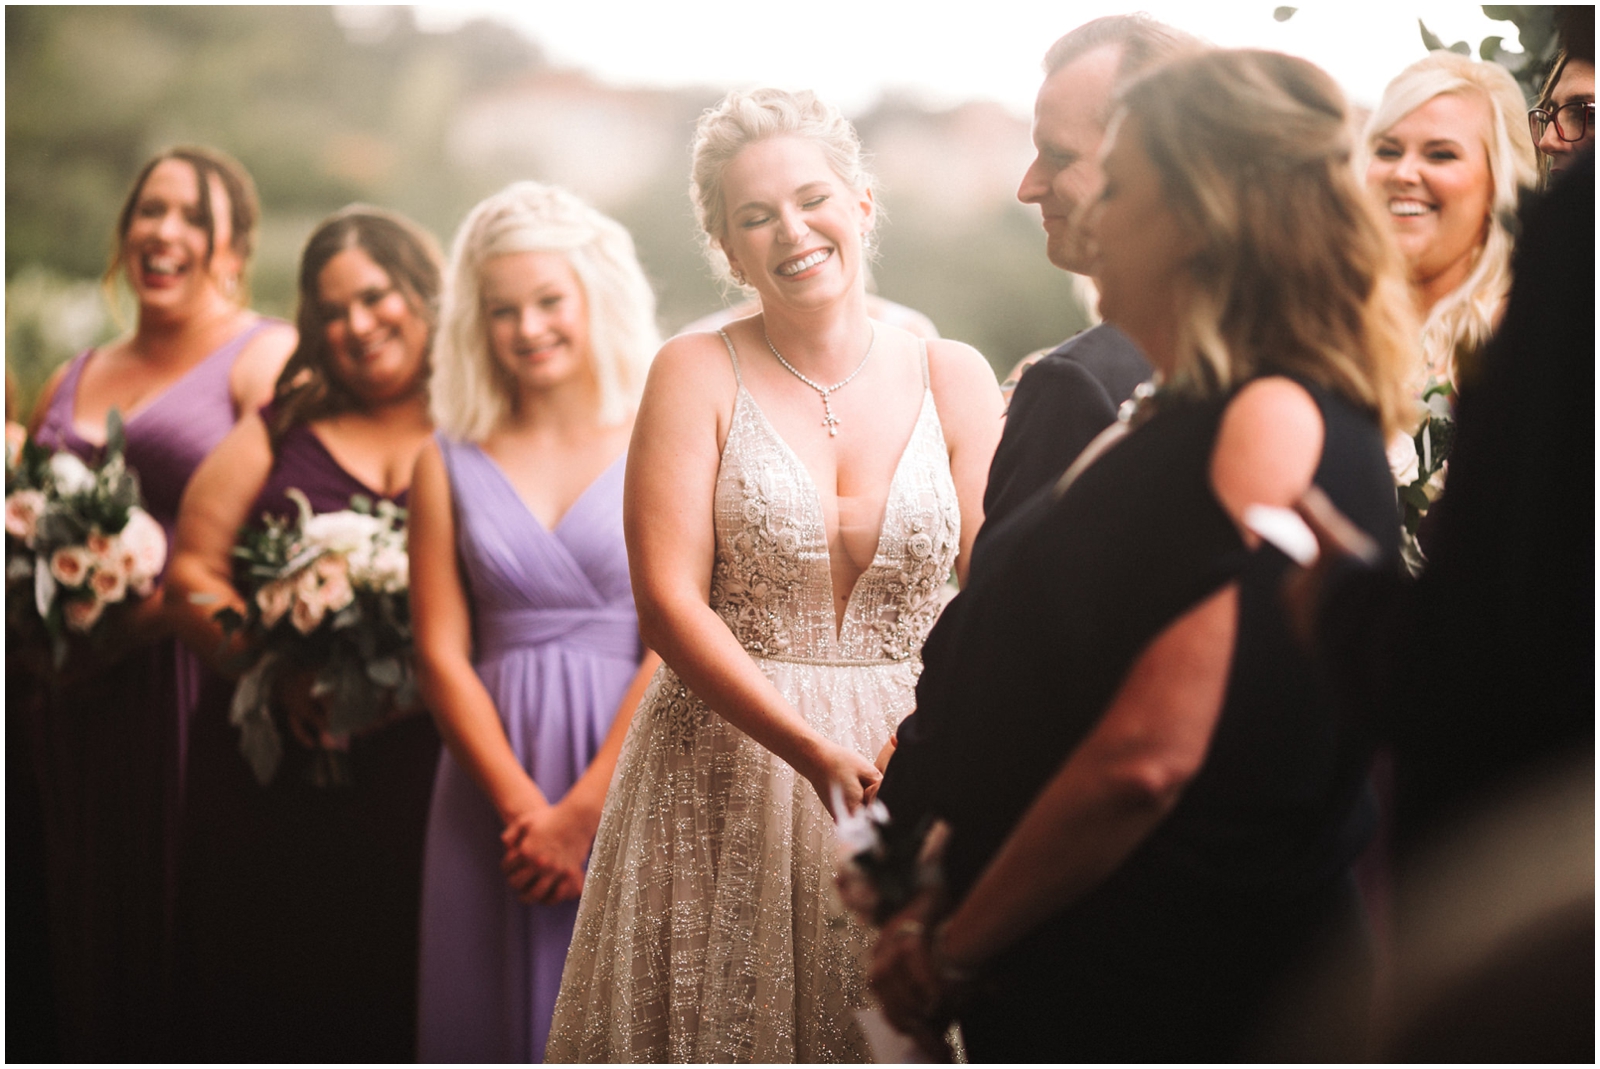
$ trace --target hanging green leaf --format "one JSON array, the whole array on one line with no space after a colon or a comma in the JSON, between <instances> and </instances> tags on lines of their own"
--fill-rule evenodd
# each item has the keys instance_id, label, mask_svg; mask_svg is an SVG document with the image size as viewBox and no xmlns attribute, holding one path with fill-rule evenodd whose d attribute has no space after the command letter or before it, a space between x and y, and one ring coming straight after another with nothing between
<instances>
[{"instance_id":1,"label":"hanging green leaf","mask_svg":"<svg viewBox=\"0 0 1600 1069\"><path fill-rule=\"evenodd\" d=\"M1278 22L1286 22L1292 18L1296 13L1299 8L1291 6L1280 6L1274 9L1273 16L1274 20Z\"/></svg>"}]
</instances>

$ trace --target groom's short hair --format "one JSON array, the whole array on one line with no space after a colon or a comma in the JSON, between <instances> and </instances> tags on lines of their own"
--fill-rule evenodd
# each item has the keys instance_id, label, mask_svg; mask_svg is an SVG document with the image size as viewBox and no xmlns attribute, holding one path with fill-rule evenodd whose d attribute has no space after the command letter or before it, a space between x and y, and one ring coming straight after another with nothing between
<instances>
[{"instance_id":1,"label":"groom's short hair","mask_svg":"<svg viewBox=\"0 0 1600 1069\"><path fill-rule=\"evenodd\" d=\"M1121 84L1175 55L1203 48L1205 44L1198 38L1141 13L1106 16L1092 20L1065 34L1052 45L1044 57L1043 66L1047 78L1084 55L1103 46L1117 45L1121 48L1116 79Z\"/></svg>"}]
</instances>

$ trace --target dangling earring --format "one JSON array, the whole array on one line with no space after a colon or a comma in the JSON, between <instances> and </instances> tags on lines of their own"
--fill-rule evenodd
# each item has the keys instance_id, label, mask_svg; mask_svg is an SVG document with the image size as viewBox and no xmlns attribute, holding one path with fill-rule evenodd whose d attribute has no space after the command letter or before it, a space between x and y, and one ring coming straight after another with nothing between
<instances>
[{"instance_id":1,"label":"dangling earring","mask_svg":"<svg viewBox=\"0 0 1600 1069\"><path fill-rule=\"evenodd\" d=\"M745 274L736 266L730 264L729 268L730 274L736 284L743 286L747 284Z\"/></svg>"},{"instance_id":2,"label":"dangling earring","mask_svg":"<svg viewBox=\"0 0 1600 1069\"><path fill-rule=\"evenodd\" d=\"M238 289L238 276L233 274L229 274L221 277L218 281L219 289L224 296L231 299L236 296Z\"/></svg>"}]
</instances>

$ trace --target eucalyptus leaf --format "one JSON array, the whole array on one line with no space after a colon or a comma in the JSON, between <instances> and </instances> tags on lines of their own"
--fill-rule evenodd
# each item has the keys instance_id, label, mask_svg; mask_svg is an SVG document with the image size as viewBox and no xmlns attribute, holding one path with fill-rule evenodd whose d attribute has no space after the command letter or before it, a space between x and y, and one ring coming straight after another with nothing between
<instances>
[{"instance_id":1,"label":"eucalyptus leaf","mask_svg":"<svg viewBox=\"0 0 1600 1069\"><path fill-rule=\"evenodd\" d=\"M57 594L57 584L45 560L39 558L34 571L34 584L35 605L41 619L47 619Z\"/></svg>"},{"instance_id":2,"label":"eucalyptus leaf","mask_svg":"<svg viewBox=\"0 0 1600 1069\"><path fill-rule=\"evenodd\" d=\"M371 681L379 686L387 688L396 688L400 685L402 678L402 671L399 659L394 657L387 657L372 661L366 664L366 675Z\"/></svg>"},{"instance_id":3,"label":"eucalyptus leaf","mask_svg":"<svg viewBox=\"0 0 1600 1069\"><path fill-rule=\"evenodd\" d=\"M126 443L124 421L118 408L113 405L108 412L106 422L106 451L108 455L119 456L125 452Z\"/></svg>"}]
</instances>

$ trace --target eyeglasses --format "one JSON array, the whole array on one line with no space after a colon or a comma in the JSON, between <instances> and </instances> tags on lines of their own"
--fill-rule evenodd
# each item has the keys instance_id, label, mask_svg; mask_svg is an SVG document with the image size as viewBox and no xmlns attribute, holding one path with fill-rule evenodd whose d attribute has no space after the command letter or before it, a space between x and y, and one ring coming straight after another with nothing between
<instances>
[{"instance_id":1,"label":"eyeglasses","mask_svg":"<svg viewBox=\"0 0 1600 1069\"><path fill-rule=\"evenodd\" d=\"M1558 139L1568 143L1581 141L1592 123L1595 106L1594 102L1574 102L1552 110L1541 108L1531 109L1528 114L1530 131L1535 142L1542 138L1547 128L1553 121Z\"/></svg>"}]
</instances>

